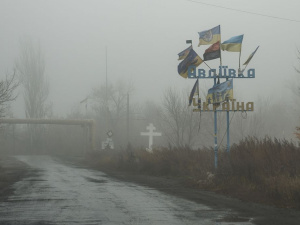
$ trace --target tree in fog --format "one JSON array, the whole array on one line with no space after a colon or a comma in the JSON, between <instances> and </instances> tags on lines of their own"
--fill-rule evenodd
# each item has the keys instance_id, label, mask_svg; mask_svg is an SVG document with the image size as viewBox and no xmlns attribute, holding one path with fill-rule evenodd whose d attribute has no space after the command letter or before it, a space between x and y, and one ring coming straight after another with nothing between
<instances>
[{"instance_id":1,"label":"tree in fog","mask_svg":"<svg viewBox=\"0 0 300 225\"><path fill-rule=\"evenodd\" d=\"M4 117L8 115L10 103L16 99L17 95L15 92L16 87L17 89L18 83L16 79L15 73L11 75L7 75L1 80L0 81L0 118ZM0 151L9 150L9 143L11 139L10 131L9 126L2 126L0 123L0 147L1 145Z\"/></svg>"},{"instance_id":2,"label":"tree in fog","mask_svg":"<svg viewBox=\"0 0 300 225\"><path fill-rule=\"evenodd\" d=\"M7 112L9 105L9 103L15 100L17 96L15 93L15 90L19 84L16 79L15 73L12 75L7 75L4 79L0 81L0 117L4 117Z\"/></svg>"},{"instance_id":3,"label":"tree in fog","mask_svg":"<svg viewBox=\"0 0 300 225\"><path fill-rule=\"evenodd\" d=\"M297 47L297 54L298 64L296 68L295 66L296 74L295 79L293 79L290 86L292 88L290 88L293 94L295 99L294 99L297 104L294 104L294 106L296 113L296 119L298 126L300 123L300 104L299 106L300 98L300 51ZM299 133L296 133L296 134L299 139ZM299 125L297 128L298 132L299 130Z\"/></svg>"},{"instance_id":4,"label":"tree in fog","mask_svg":"<svg viewBox=\"0 0 300 225\"><path fill-rule=\"evenodd\" d=\"M246 137L249 136L260 138L267 136L265 135L270 135L272 130L275 126L269 122L273 116L275 111L271 112L271 98L265 97L258 97L255 103L254 112L239 111L230 113L234 113L231 124L232 141L237 142Z\"/></svg>"},{"instance_id":5,"label":"tree in fog","mask_svg":"<svg viewBox=\"0 0 300 225\"><path fill-rule=\"evenodd\" d=\"M28 39L21 42L20 49L20 54L16 61L16 67L19 77L21 83L23 87L23 94L25 106L25 110L26 118L45 118L51 110L51 105L47 103L47 99L49 94L49 84L46 78L45 73L45 65L44 56L40 47L41 46L34 46L34 43ZM42 127L44 126L38 125L28 125L31 144L37 144L41 139Z\"/></svg>"},{"instance_id":6,"label":"tree in fog","mask_svg":"<svg viewBox=\"0 0 300 225\"><path fill-rule=\"evenodd\" d=\"M291 86L291 90L294 95L296 99L296 102L299 103L300 101L300 50L298 49L297 48L298 54L297 56L298 60L298 65L299 66L295 67L296 73L297 71L295 79L292 80ZM299 117L300 105L298 104L296 104L298 108L297 107L298 111L298 115Z\"/></svg>"},{"instance_id":7,"label":"tree in fog","mask_svg":"<svg viewBox=\"0 0 300 225\"><path fill-rule=\"evenodd\" d=\"M91 96L93 103L92 107L95 112L97 116L99 121L100 121L101 131L106 133L108 130L112 130L114 134L114 140L118 140L119 142L123 142L126 138L125 131L126 133L127 100L127 96L131 94L134 89L132 83L119 80L119 81L114 84L108 85L107 90L105 84L101 85L101 86L94 89Z\"/></svg>"},{"instance_id":8,"label":"tree in fog","mask_svg":"<svg viewBox=\"0 0 300 225\"><path fill-rule=\"evenodd\" d=\"M290 91L292 95L292 98L288 100L290 104L289 111L289 120L292 121L294 128L296 123L299 127L300 123L300 103L299 105L300 99L300 50L298 47L297 49L297 64L298 65L294 66L295 72L291 77L288 82L287 87Z\"/></svg>"},{"instance_id":9,"label":"tree in fog","mask_svg":"<svg viewBox=\"0 0 300 225\"><path fill-rule=\"evenodd\" d=\"M298 48L297 50L297 54L298 64L299 64L296 68L295 66L296 73L297 71L296 78L292 81L291 90L294 94L296 96L299 98L300 98L300 51Z\"/></svg>"},{"instance_id":10,"label":"tree in fog","mask_svg":"<svg viewBox=\"0 0 300 225\"><path fill-rule=\"evenodd\" d=\"M188 107L188 93L184 91L179 92L177 88L168 88L164 93L162 104L162 107L160 113L160 117L161 121L160 126L170 145L180 148L185 147L191 147L194 143L197 133L198 125L198 119L193 111L191 107Z\"/></svg>"},{"instance_id":11,"label":"tree in fog","mask_svg":"<svg viewBox=\"0 0 300 225\"><path fill-rule=\"evenodd\" d=\"M26 40L21 43L20 55L16 62L16 68L18 72L20 81L23 86L24 90L24 94L23 94L25 105L25 113L27 118L44 118L50 110L50 105L46 102L49 94L49 84L46 78L45 73L45 65L44 56L39 46L35 47L31 40Z\"/></svg>"}]
</instances>

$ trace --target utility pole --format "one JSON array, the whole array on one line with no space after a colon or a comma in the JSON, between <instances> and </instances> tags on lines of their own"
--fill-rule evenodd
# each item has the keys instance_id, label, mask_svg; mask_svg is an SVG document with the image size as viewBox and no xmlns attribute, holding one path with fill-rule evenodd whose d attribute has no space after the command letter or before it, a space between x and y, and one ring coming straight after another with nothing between
<instances>
[{"instance_id":1,"label":"utility pole","mask_svg":"<svg viewBox=\"0 0 300 225\"><path fill-rule=\"evenodd\" d=\"M107 86L108 82L107 73L107 45L106 47L106 91L105 95L106 93L105 98L105 102L107 108Z\"/></svg>"},{"instance_id":2,"label":"utility pole","mask_svg":"<svg viewBox=\"0 0 300 225\"><path fill-rule=\"evenodd\" d=\"M129 146L130 140L129 137L130 139L129 128L129 92L127 92L127 143Z\"/></svg>"},{"instance_id":3,"label":"utility pole","mask_svg":"<svg viewBox=\"0 0 300 225\"><path fill-rule=\"evenodd\" d=\"M105 94L105 118L104 129L108 130L110 126L109 123L109 116L108 99L108 72L107 63L108 65L107 60L108 60L107 53L108 55L107 51L107 47L106 45L105 54L106 61L106 65L105 69L106 67L105 73L106 77Z\"/></svg>"}]
</instances>

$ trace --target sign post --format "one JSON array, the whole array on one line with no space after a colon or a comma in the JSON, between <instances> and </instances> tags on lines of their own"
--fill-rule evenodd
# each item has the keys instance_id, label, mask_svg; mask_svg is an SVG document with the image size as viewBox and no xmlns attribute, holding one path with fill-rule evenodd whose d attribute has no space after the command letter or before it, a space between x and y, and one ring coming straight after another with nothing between
<instances>
[{"instance_id":1,"label":"sign post","mask_svg":"<svg viewBox=\"0 0 300 225\"><path fill-rule=\"evenodd\" d=\"M197 80L191 92L189 99L189 106L193 101L193 106L198 107L192 111L202 112L213 111L214 113L214 141L215 163L215 168L218 168L218 154L217 131L217 112L227 112L226 118L227 122L227 152L230 152L230 138L229 125L230 127L229 114L230 111L253 111L254 106L253 102L248 102L246 105L246 109L244 108L245 104L237 102L236 108L234 104L235 99L233 99L233 79L240 78L255 78L255 69L248 69L244 75L244 73L250 61L253 57L259 47L259 45L250 55L244 64L245 68L241 69L241 65L240 61L241 55L242 45L244 34L232 37L222 43L221 42L221 26L219 25L210 29L199 32L199 42L198 47L202 45L210 45L210 47L206 49L203 55L203 59L194 51L191 40L187 40L186 43L192 44L187 48L179 53L178 54L178 60L182 60L177 67L178 74L184 78L195 78ZM222 63L221 50L231 52L239 52L239 65L238 70L232 69L227 66L223 66ZM199 96L199 84L198 79L214 79L214 86L208 90L206 100L201 109L201 99ZM218 69L219 70L210 68L206 61L213 60L216 59L220 59L220 65ZM203 63L210 69L207 73L203 68L195 69ZM197 102L195 102L194 96L197 92L198 98ZM219 82L223 77L227 80L222 83ZM229 100L232 100L231 110ZM208 109L211 104L213 109ZM222 109L216 109L221 106Z\"/></svg>"},{"instance_id":2,"label":"sign post","mask_svg":"<svg viewBox=\"0 0 300 225\"><path fill-rule=\"evenodd\" d=\"M198 107L193 109L194 112L209 112L214 111L214 138L215 168L219 167L218 166L218 153L217 130L217 112L226 112L227 128L226 126L227 138L227 144L226 151L229 152L230 150L230 126L229 113L239 111L245 112L254 110L254 102L238 102L237 103L235 99L229 100L228 97L225 101L216 103L214 102L215 98L223 99L223 96L213 93L212 102L204 102L203 102L201 106L201 100L198 95L199 100L193 99L193 106ZM216 69L210 69L208 73L203 69L198 69L198 74L195 66L188 66L188 78L193 79L214 79L214 84L213 89L217 85L223 85L221 84L217 84L217 79L225 78L227 83L230 79L241 78L255 78L255 69L248 69L246 77L242 73L238 73L233 69L228 69L228 66L219 66L219 77L216 73ZM212 108L208 107L212 103Z\"/></svg>"},{"instance_id":3,"label":"sign post","mask_svg":"<svg viewBox=\"0 0 300 225\"><path fill-rule=\"evenodd\" d=\"M112 139L113 133L110 129L106 134L107 134L107 136L106 140L102 142L102 150L109 149L114 149L114 144Z\"/></svg>"}]
</instances>

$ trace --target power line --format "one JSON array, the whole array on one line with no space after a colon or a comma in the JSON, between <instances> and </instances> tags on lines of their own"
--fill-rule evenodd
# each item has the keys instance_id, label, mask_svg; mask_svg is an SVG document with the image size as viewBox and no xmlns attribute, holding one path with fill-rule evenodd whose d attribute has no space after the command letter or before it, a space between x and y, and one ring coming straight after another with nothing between
<instances>
[{"instance_id":1,"label":"power line","mask_svg":"<svg viewBox=\"0 0 300 225\"><path fill-rule=\"evenodd\" d=\"M264 14L263 14L252 12L247 11L243 10L235 9L227 7L217 5L213 4L206 3L193 0L185 0L188 1L195 3L206 5L214 7L221 8L234 11L245 13L249 14L262 16L264 17L268 17L270 18L282 20L294 22L300 22L300 20L297 20L285 18L282 17L272 16Z\"/></svg>"}]
</instances>

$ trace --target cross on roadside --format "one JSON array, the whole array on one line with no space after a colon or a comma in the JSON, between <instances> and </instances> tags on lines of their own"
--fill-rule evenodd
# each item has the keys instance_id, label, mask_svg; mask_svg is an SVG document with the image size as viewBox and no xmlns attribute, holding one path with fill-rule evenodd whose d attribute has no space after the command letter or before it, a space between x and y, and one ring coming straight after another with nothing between
<instances>
[{"instance_id":1,"label":"cross on roadside","mask_svg":"<svg viewBox=\"0 0 300 225\"><path fill-rule=\"evenodd\" d=\"M143 136L149 136L149 148L146 150L152 151L153 139L154 136L160 136L163 134L158 132L153 132L157 129L152 125L154 124L150 123L149 126L146 127L146 129L150 132L141 132L140 134Z\"/></svg>"}]
</instances>

